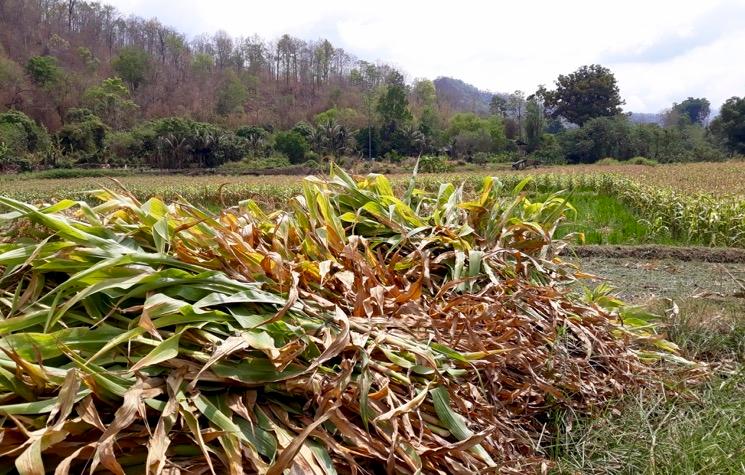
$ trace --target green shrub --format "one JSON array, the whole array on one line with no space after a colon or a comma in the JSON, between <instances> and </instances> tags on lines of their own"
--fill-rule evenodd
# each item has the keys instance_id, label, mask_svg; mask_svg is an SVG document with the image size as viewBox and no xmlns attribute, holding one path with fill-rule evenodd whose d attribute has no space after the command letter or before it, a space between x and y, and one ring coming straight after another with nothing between
<instances>
[{"instance_id":1,"label":"green shrub","mask_svg":"<svg viewBox=\"0 0 745 475\"><path fill-rule=\"evenodd\" d=\"M28 61L26 65L26 71L34 83L43 87L51 87L61 79L62 75L61 69L57 66L57 62L55 58L50 56L33 56Z\"/></svg>"},{"instance_id":2,"label":"green shrub","mask_svg":"<svg viewBox=\"0 0 745 475\"><path fill-rule=\"evenodd\" d=\"M305 155L309 150L309 146L304 137L297 132L293 131L288 132L278 132L274 137L274 148L276 151L285 155L289 158L290 162L294 164L302 163L305 159Z\"/></svg>"},{"instance_id":3,"label":"green shrub","mask_svg":"<svg viewBox=\"0 0 745 475\"><path fill-rule=\"evenodd\" d=\"M69 166L69 161L63 161L60 168L58 164L58 168L40 171L21 177L24 179L58 179L85 178L130 176L139 172L133 169L119 169L97 168L74 168Z\"/></svg>"},{"instance_id":4,"label":"green shrub","mask_svg":"<svg viewBox=\"0 0 745 475\"><path fill-rule=\"evenodd\" d=\"M28 153L32 153L39 152L43 153L48 151L50 144L49 136L46 130L40 126L32 119L20 111L12 110L0 114L0 141L5 142L12 152L21 155Z\"/></svg>"},{"instance_id":5,"label":"green shrub","mask_svg":"<svg viewBox=\"0 0 745 475\"><path fill-rule=\"evenodd\" d=\"M62 153L78 163L102 163L106 161L103 153L106 145L105 140L107 132L107 128L101 120L88 109L71 109L66 116L67 122L57 134L57 138Z\"/></svg>"},{"instance_id":6,"label":"green shrub","mask_svg":"<svg viewBox=\"0 0 745 475\"><path fill-rule=\"evenodd\" d=\"M508 163L513 162L517 160L517 154L510 152L503 152L499 153L490 155L489 160L490 163Z\"/></svg>"},{"instance_id":7,"label":"green shrub","mask_svg":"<svg viewBox=\"0 0 745 475\"><path fill-rule=\"evenodd\" d=\"M473 164L485 164L489 162L490 157L488 153L484 152L478 152L473 155L472 160Z\"/></svg>"},{"instance_id":8,"label":"green shrub","mask_svg":"<svg viewBox=\"0 0 745 475\"><path fill-rule=\"evenodd\" d=\"M170 117L147 122L133 131L133 142L131 146L131 152L147 164L157 168L213 168L229 161L238 160L248 155L249 145L246 139L215 125L178 117Z\"/></svg>"},{"instance_id":9,"label":"green shrub","mask_svg":"<svg viewBox=\"0 0 745 475\"><path fill-rule=\"evenodd\" d=\"M106 135L106 149L110 156L109 160L112 164L116 164L120 166L127 165L138 165L142 163L137 154L140 143L134 133L130 131L126 131L118 132L114 131Z\"/></svg>"},{"instance_id":10,"label":"green shrub","mask_svg":"<svg viewBox=\"0 0 745 475\"><path fill-rule=\"evenodd\" d=\"M445 156L422 156L419 162L419 171L425 173L436 173L452 171L453 167L452 165Z\"/></svg>"},{"instance_id":11,"label":"green shrub","mask_svg":"<svg viewBox=\"0 0 745 475\"><path fill-rule=\"evenodd\" d=\"M639 156L631 158L627 162L627 163L637 165L655 166L659 163L655 160L649 159L645 157Z\"/></svg>"},{"instance_id":12,"label":"green shrub","mask_svg":"<svg viewBox=\"0 0 745 475\"><path fill-rule=\"evenodd\" d=\"M240 126L235 132L235 134L247 140L248 155L255 157L268 155L269 150L270 148L267 139L269 134L267 130L261 127L255 126Z\"/></svg>"},{"instance_id":13,"label":"green shrub","mask_svg":"<svg viewBox=\"0 0 745 475\"><path fill-rule=\"evenodd\" d=\"M322 158L319 154L311 150L312 151L308 151L305 155L306 161L312 161L319 162L323 159Z\"/></svg>"},{"instance_id":14,"label":"green shrub","mask_svg":"<svg viewBox=\"0 0 745 475\"><path fill-rule=\"evenodd\" d=\"M619 165L621 162L614 158L610 157L606 157L596 162L597 166L598 165L604 166Z\"/></svg>"}]
</instances>

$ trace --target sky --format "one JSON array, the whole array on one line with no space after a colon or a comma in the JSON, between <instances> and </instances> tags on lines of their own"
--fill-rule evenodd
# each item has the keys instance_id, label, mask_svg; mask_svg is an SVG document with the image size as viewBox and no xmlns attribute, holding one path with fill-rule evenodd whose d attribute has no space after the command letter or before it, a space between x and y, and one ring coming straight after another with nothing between
<instances>
[{"instance_id":1,"label":"sky","mask_svg":"<svg viewBox=\"0 0 745 475\"><path fill-rule=\"evenodd\" d=\"M731 96L745 96L745 0L592 0L523 0L519 1L425 0L275 0L265 1L229 0L105 0L123 13L156 19L191 36L223 30L235 37L257 34L266 39L275 39L285 33L307 40L327 39L363 60L387 62L401 69L408 79L452 76L491 92L534 91L539 84L551 86L558 75L570 73L582 65L596 63L609 67L616 75L627 112L658 112L689 96L709 98L714 109Z\"/></svg>"}]
</instances>

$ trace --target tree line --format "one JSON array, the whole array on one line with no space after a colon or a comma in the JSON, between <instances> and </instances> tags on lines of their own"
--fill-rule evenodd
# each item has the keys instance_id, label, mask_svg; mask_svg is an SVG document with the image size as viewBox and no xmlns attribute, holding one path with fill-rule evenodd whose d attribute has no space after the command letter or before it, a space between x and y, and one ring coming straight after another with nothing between
<instances>
[{"instance_id":1,"label":"tree line","mask_svg":"<svg viewBox=\"0 0 745 475\"><path fill-rule=\"evenodd\" d=\"M459 81L406 80L402 73L391 66L358 59L324 39L307 41L285 35L272 41L257 37L233 38L223 32L190 38L154 20L121 16L111 6L77 0L0 0L0 168L140 165L165 168L216 167L232 161L265 159L276 155L293 164L344 156L397 160L410 155L439 154L466 161L483 162L530 154L544 161L590 163L609 156L622 160L642 155L659 161L714 160L745 151L745 100L734 97L723 105L720 115L709 123L710 105L706 98L688 98L666 111L664 124L634 124L622 110L623 104L613 72L599 65L589 65L559 76L551 89L543 86L528 96L522 92L492 95L489 103L470 106L456 94Z\"/></svg>"}]
</instances>

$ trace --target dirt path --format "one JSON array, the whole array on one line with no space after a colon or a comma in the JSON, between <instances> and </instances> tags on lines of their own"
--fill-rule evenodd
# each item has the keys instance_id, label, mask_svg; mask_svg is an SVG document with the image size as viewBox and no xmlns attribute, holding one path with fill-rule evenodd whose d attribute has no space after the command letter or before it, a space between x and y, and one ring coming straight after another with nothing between
<instances>
[{"instance_id":1,"label":"dirt path","mask_svg":"<svg viewBox=\"0 0 745 475\"><path fill-rule=\"evenodd\" d=\"M618 245L588 245L584 246L575 246L568 250L567 255L572 255L581 258L606 258L652 260L669 259L690 262L724 263L745 264L745 249L731 248L689 247L651 245L627 246Z\"/></svg>"},{"instance_id":2,"label":"dirt path","mask_svg":"<svg viewBox=\"0 0 745 475\"><path fill-rule=\"evenodd\" d=\"M619 295L627 301L640 303L661 298L677 299L695 297L701 297L732 300L743 303L743 314L745 314L745 249L729 248L686 247L651 245L631 246L609 245L572 246L564 254L565 259L580 264L583 270L601 278L589 284L594 285L604 281L608 282L616 288Z\"/></svg>"},{"instance_id":3,"label":"dirt path","mask_svg":"<svg viewBox=\"0 0 745 475\"><path fill-rule=\"evenodd\" d=\"M640 303L661 298L681 299L695 296L719 299L738 300L745 304L745 298L741 298L745 281L745 263L727 263L709 262L664 258L649 258L627 257L622 258L593 256L569 259L579 263L584 271L604 278L594 283L599 283L605 280L615 287L619 295L626 301Z\"/></svg>"}]
</instances>

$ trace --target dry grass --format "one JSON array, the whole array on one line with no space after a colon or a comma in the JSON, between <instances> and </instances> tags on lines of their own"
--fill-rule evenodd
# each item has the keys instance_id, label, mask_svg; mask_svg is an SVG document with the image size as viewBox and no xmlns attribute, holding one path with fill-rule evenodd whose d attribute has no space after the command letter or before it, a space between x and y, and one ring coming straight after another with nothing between
<instances>
[{"instance_id":1,"label":"dry grass","mask_svg":"<svg viewBox=\"0 0 745 475\"><path fill-rule=\"evenodd\" d=\"M530 170L522 173L545 173L582 174L613 173L628 177L645 184L663 188L670 188L687 193L709 193L720 197L730 195L745 195L745 161L728 161L730 162L712 163L704 162L668 164L655 166L635 165L612 165L608 166L590 165L577 165L542 168L536 171Z\"/></svg>"},{"instance_id":2,"label":"dry grass","mask_svg":"<svg viewBox=\"0 0 745 475\"><path fill-rule=\"evenodd\" d=\"M688 193L710 193L717 196L745 194L745 161L732 161L719 163L699 163L659 165L654 167L641 165L579 165L547 167L519 172L507 171L501 169L482 172L451 173L422 175L428 181L455 182L474 177L478 179L485 174L500 176L539 174L602 174L611 173L625 176L640 182L658 187L671 188ZM200 196L212 196L220 185L227 184L225 190L228 201L234 196L245 197L249 195L270 194L289 187L297 190L302 177L294 176L222 176L218 175L198 176L169 175L165 176L124 176L118 178L127 188L138 196L143 197L148 193L170 200L180 193L196 202ZM81 197L85 191L111 185L103 178L33 179L17 180L12 176L0 177L0 194L28 201L47 200L51 201L70 197L75 192ZM409 174L390 176L394 182L408 179Z\"/></svg>"},{"instance_id":3,"label":"dry grass","mask_svg":"<svg viewBox=\"0 0 745 475\"><path fill-rule=\"evenodd\" d=\"M668 313L667 334L681 349L686 356L707 361L716 374L704 384L694 386L679 395L644 390L621 399L613 409L590 419L566 411L557 418L557 437L549 449L557 461L556 474L631 474L662 475L715 474L732 475L745 473L745 305L741 299L685 298L679 300L673 312L669 301L660 301L652 305L657 312Z\"/></svg>"}]
</instances>

